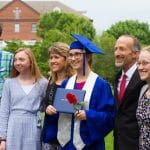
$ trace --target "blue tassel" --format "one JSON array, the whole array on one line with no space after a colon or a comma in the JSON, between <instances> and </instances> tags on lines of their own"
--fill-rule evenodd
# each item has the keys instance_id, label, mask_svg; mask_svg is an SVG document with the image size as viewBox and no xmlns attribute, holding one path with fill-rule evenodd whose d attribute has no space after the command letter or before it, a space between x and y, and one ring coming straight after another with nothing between
<instances>
[{"instance_id":1,"label":"blue tassel","mask_svg":"<svg viewBox=\"0 0 150 150\"><path fill-rule=\"evenodd\" d=\"M84 77L85 75L85 67L86 63L85 65L86 57L86 53L83 53L83 71L82 69L83 73Z\"/></svg>"}]
</instances>

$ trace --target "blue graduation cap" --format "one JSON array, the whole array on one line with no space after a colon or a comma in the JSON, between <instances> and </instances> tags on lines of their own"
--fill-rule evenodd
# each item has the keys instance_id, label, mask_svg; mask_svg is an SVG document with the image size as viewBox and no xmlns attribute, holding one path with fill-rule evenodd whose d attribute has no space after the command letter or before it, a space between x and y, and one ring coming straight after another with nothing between
<instances>
[{"instance_id":1,"label":"blue graduation cap","mask_svg":"<svg viewBox=\"0 0 150 150\"><path fill-rule=\"evenodd\" d=\"M81 35L73 34L71 34L72 37L76 39L76 41L72 42L70 46L70 50L74 49L78 49L85 50L86 53L93 53L100 54L104 54L104 52L100 49L91 41L87 38ZM85 53L83 53L83 75L85 75L85 62L86 56L85 58Z\"/></svg>"},{"instance_id":2,"label":"blue graduation cap","mask_svg":"<svg viewBox=\"0 0 150 150\"><path fill-rule=\"evenodd\" d=\"M76 41L72 42L70 46L70 49L80 49L84 50L88 53L105 54L104 53L101 49L100 49L91 41L87 38L81 35L73 34L70 35L78 41Z\"/></svg>"}]
</instances>

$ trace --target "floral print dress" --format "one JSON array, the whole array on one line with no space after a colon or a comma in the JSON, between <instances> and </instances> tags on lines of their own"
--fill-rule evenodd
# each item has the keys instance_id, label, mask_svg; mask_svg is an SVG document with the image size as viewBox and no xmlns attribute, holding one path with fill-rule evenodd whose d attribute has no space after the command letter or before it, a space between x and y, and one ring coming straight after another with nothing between
<instances>
[{"instance_id":1,"label":"floral print dress","mask_svg":"<svg viewBox=\"0 0 150 150\"><path fill-rule=\"evenodd\" d=\"M136 115L138 122L140 131L139 146L139 150L150 150L150 98L147 98L146 94L144 94L140 100L139 101L139 102Z\"/></svg>"}]
</instances>

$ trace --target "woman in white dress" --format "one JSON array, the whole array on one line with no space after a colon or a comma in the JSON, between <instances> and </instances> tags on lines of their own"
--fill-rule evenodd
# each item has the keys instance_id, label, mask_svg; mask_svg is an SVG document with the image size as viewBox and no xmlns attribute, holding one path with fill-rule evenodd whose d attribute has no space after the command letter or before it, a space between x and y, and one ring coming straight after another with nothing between
<instances>
[{"instance_id":1,"label":"woman in white dress","mask_svg":"<svg viewBox=\"0 0 150 150\"><path fill-rule=\"evenodd\" d=\"M40 109L41 102L45 94L46 89L48 82L45 78L43 78L40 72L38 67L34 56L32 52L29 48L19 48L14 55L14 59L13 66L11 73L11 78L6 80L4 86L1 102L0 111L0 139L1 143L0 146L0 150L41 150L41 146L40 137L41 134Z\"/></svg>"}]
</instances>

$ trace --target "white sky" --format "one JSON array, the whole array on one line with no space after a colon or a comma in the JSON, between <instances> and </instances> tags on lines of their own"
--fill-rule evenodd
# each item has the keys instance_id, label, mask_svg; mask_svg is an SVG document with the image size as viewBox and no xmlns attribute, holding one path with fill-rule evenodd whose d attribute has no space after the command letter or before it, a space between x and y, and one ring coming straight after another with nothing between
<instances>
[{"instance_id":1,"label":"white sky","mask_svg":"<svg viewBox=\"0 0 150 150\"><path fill-rule=\"evenodd\" d=\"M84 10L88 13L85 14L94 20L94 25L98 33L99 32L108 29L111 25L121 20L126 20L128 19L137 20L141 22L143 22L150 23L150 0L57 0L77 10Z\"/></svg>"},{"instance_id":2,"label":"white sky","mask_svg":"<svg viewBox=\"0 0 150 150\"><path fill-rule=\"evenodd\" d=\"M85 15L93 19L94 27L96 28L97 32L100 32L109 28L111 25L116 23L117 22L122 20L123 21L128 19L137 20L141 22L145 22L150 24L150 0L56 0L54 1L59 1L74 9L83 11L82 10L87 12ZM23 0L25 1L27 0Z\"/></svg>"}]
</instances>

